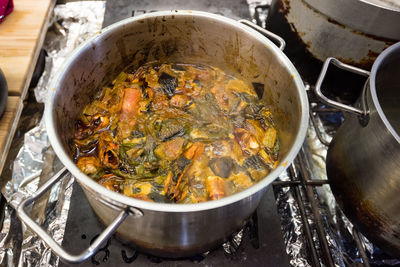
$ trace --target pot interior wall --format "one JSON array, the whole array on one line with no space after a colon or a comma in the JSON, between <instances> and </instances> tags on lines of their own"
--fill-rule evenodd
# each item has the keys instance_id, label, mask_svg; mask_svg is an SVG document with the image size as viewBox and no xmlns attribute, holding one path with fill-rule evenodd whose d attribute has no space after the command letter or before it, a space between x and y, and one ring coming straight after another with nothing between
<instances>
[{"instance_id":1,"label":"pot interior wall","mask_svg":"<svg viewBox=\"0 0 400 267\"><path fill-rule=\"evenodd\" d=\"M91 101L101 88L108 83L129 64L138 67L147 62L153 61L178 63L205 64L218 67L231 74L239 74L249 82L256 82L264 84L264 91L263 100L272 110L279 131L280 145L280 157L284 158L292 146L300 126L300 121L302 110L298 90L294 82L294 74L289 71L280 58L272 48L252 35L251 31L235 27L224 20L201 16L179 11L168 16L130 21L122 26L103 33L87 44L76 54L59 79L54 100L55 118L54 125L65 150L72 154L68 144L75 126L75 119L84 106Z\"/></svg>"},{"instance_id":2,"label":"pot interior wall","mask_svg":"<svg viewBox=\"0 0 400 267\"><path fill-rule=\"evenodd\" d=\"M391 125L398 135L400 134L400 108L399 110L400 102L400 84L399 80L400 74L400 46L397 46L397 49L393 50L390 56L385 57L379 66L376 76L376 90L378 98L379 103L386 117Z\"/></svg>"}]
</instances>

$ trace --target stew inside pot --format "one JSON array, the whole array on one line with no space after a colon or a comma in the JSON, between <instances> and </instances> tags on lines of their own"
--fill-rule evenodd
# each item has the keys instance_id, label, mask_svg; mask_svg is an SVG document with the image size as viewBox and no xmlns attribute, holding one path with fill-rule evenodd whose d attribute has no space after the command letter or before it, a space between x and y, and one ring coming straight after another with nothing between
<instances>
[{"instance_id":1,"label":"stew inside pot","mask_svg":"<svg viewBox=\"0 0 400 267\"><path fill-rule=\"evenodd\" d=\"M260 100L264 87L260 84L249 85L239 78L230 76L217 68L201 65L175 64L157 64L153 63L144 65L135 71L126 70L118 75L111 86L103 88L98 96L84 108L77 120L73 143L76 163L83 172L107 188L131 197L149 201L161 202L194 203L219 199L248 188L268 174L278 163L279 143L277 133L270 110Z\"/></svg>"}]
</instances>

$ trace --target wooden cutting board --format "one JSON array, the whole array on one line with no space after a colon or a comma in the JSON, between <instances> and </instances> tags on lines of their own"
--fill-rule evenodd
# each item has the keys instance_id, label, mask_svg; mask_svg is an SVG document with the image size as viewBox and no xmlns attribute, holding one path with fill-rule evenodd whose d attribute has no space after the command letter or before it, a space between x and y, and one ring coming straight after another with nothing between
<instances>
[{"instance_id":1,"label":"wooden cutting board","mask_svg":"<svg viewBox=\"0 0 400 267\"><path fill-rule=\"evenodd\" d=\"M9 95L16 95L21 96L29 85L30 79L35 66L36 60L38 55L37 51L41 48L46 31L42 31L51 7L52 0L14 0L14 10L0 25L0 67L3 71L7 80L9 91Z\"/></svg>"},{"instance_id":2,"label":"wooden cutting board","mask_svg":"<svg viewBox=\"0 0 400 267\"><path fill-rule=\"evenodd\" d=\"M18 112L18 108L20 104L20 97L16 96L9 96L7 101L7 105L2 117L1 116L0 123L0 148L4 148L6 142L10 132L13 122L16 117L16 113Z\"/></svg>"},{"instance_id":3,"label":"wooden cutting board","mask_svg":"<svg viewBox=\"0 0 400 267\"><path fill-rule=\"evenodd\" d=\"M14 0L14 9L12 13L8 15L0 25L0 66L6 78L8 86L8 98L6 110L0 120L0 173L2 171L9 147L10 147L21 112L23 108L23 101L25 98L36 63L46 33L50 15L56 0Z\"/></svg>"}]
</instances>

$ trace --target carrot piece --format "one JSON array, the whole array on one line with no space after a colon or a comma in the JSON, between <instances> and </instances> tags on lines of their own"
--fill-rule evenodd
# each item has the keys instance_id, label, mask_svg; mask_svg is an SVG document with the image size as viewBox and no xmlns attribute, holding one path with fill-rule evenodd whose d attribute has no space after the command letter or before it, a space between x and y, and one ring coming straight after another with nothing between
<instances>
[{"instance_id":1,"label":"carrot piece","mask_svg":"<svg viewBox=\"0 0 400 267\"><path fill-rule=\"evenodd\" d=\"M140 89L126 88L124 91L121 110L120 117L119 130L123 138L128 136L135 125L137 120L136 116L140 107L139 102L141 99L141 93Z\"/></svg>"},{"instance_id":2,"label":"carrot piece","mask_svg":"<svg viewBox=\"0 0 400 267\"><path fill-rule=\"evenodd\" d=\"M167 176L166 181L165 179L164 191L167 196L169 190L169 186L172 180L173 175L171 171L170 171Z\"/></svg>"},{"instance_id":3,"label":"carrot piece","mask_svg":"<svg viewBox=\"0 0 400 267\"><path fill-rule=\"evenodd\" d=\"M182 83L182 88L186 87L185 86L185 83L184 74L181 75Z\"/></svg>"},{"instance_id":4,"label":"carrot piece","mask_svg":"<svg viewBox=\"0 0 400 267\"><path fill-rule=\"evenodd\" d=\"M202 155L205 149L205 144L201 143L196 143L198 144L193 159L196 160Z\"/></svg>"},{"instance_id":5,"label":"carrot piece","mask_svg":"<svg viewBox=\"0 0 400 267\"><path fill-rule=\"evenodd\" d=\"M136 122L136 115L140 106L139 102L141 98L141 91L138 89L126 88L124 93L121 112L120 117L120 121L123 122L127 122L130 127L134 126Z\"/></svg>"},{"instance_id":6,"label":"carrot piece","mask_svg":"<svg viewBox=\"0 0 400 267\"><path fill-rule=\"evenodd\" d=\"M191 162L190 164L186 166L184 170L182 172L177 182L175 189L177 190L181 181L183 177L186 173L189 168L190 170Z\"/></svg>"},{"instance_id":7,"label":"carrot piece","mask_svg":"<svg viewBox=\"0 0 400 267\"><path fill-rule=\"evenodd\" d=\"M180 201L183 200L188 194L188 186L185 186L183 190L183 192L180 196L179 199L176 200Z\"/></svg>"},{"instance_id":8,"label":"carrot piece","mask_svg":"<svg viewBox=\"0 0 400 267\"><path fill-rule=\"evenodd\" d=\"M205 147L206 146L202 143L198 142L196 143L195 143L188 149L184 152L184 156L188 159L192 159L196 160L197 159L203 154Z\"/></svg>"},{"instance_id":9,"label":"carrot piece","mask_svg":"<svg viewBox=\"0 0 400 267\"><path fill-rule=\"evenodd\" d=\"M80 157L77 162L77 166L86 174L92 174L96 173L99 167L100 167L100 163L98 159L96 157L90 156L88 157Z\"/></svg>"},{"instance_id":10,"label":"carrot piece","mask_svg":"<svg viewBox=\"0 0 400 267\"><path fill-rule=\"evenodd\" d=\"M208 176L206 179L206 189L208 193L210 199L215 200L223 198L225 195L225 182L222 178L215 176Z\"/></svg>"}]
</instances>

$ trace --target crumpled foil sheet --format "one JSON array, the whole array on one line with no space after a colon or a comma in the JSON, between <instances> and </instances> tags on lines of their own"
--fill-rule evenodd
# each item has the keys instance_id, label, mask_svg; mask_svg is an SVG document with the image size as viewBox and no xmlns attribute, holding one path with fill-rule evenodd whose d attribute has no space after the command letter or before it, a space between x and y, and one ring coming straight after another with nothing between
<instances>
[{"instance_id":1,"label":"crumpled foil sheet","mask_svg":"<svg viewBox=\"0 0 400 267\"><path fill-rule=\"evenodd\" d=\"M275 189L275 193L278 213L281 217L281 221L283 236L284 241L286 245L286 251L289 257L290 263L293 266L300 266L298 267L310 266L310 265L307 259L307 253L305 241L305 238L303 234L303 226L299 209L296 200L290 187L279 187ZM287 171L281 175L277 180L284 181L290 181L290 177Z\"/></svg>"},{"instance_id":2,"label":"crumpled foil sheet","mask_svg":"<svg viewBox=\"0 0 400 267\"><path fill-rule=\"evenodd\" d=\"M247 2L249 6L250 15L252 19L253 23L260 24L261 27L266 28L266 19L268 15L269 6L271 5L272 0L247 0ZM258 17L258 20L255 18Z\"/></svg>"},{"instance_id":3,"label":"crumpled foil sheet","mask_svg":"<svg viewBox=\"0 0 400 267\"><path fill-rule=\"evenodd\" d=\"M101 30L104 16L105 6L105 1L84 1L80 2L71 2L64 5L59 5L54 8L54 16L45 41L44 46L49 56L46 59L46 68L39 82L39 84L35 89L35 96L38 102L44 103L45 101L48 90L48 83L45 81L50 81L65 60L74 49L81 43L89 37L100 30Z\"/></svg>"},{"instance_id":4,"label":"crumpled foil sheet","mask_svg":"<svg viewBox=\"0 0 400 267\"><path fill-rule=\"evenodd\" d=\"M51 251L43 241L22 224L16 216L15 209L23 198L30 196L41 185L53 176L62 166L49 143L43 119L37 126L25 133L23 145L13 163L12 177L2 189L2 193L8 203L5 209L4 219L0 235L0 266L58 266L59 259ZM54 12L43 47L47 52L45 69L34 91L37 102L44 103L48 93L50 81L68 56L80 43L101 29L105 8L105 1L83 1L81 2L72 2L62 5L58 5L54 8ZM55 241L61 244L64 236L65 227L68 215L70 199L72 192L74 179L68 173L50 190L29 208L32 217L45 228Z\"/></svg>"},{"instance_id":5,"label":"crumpled foil sheet","mask_svg":"<svg viewBox=\"0 0 400 267\"><path fill-rule=\"evenodd\" d=\"M231 255L229 254L234 254L237 250L241 243L242 242L243 234L244 229L242 229L239 231L230 238L230 240L222 244L222 246L226 254Z\"/></svg>"}]
</instances>

